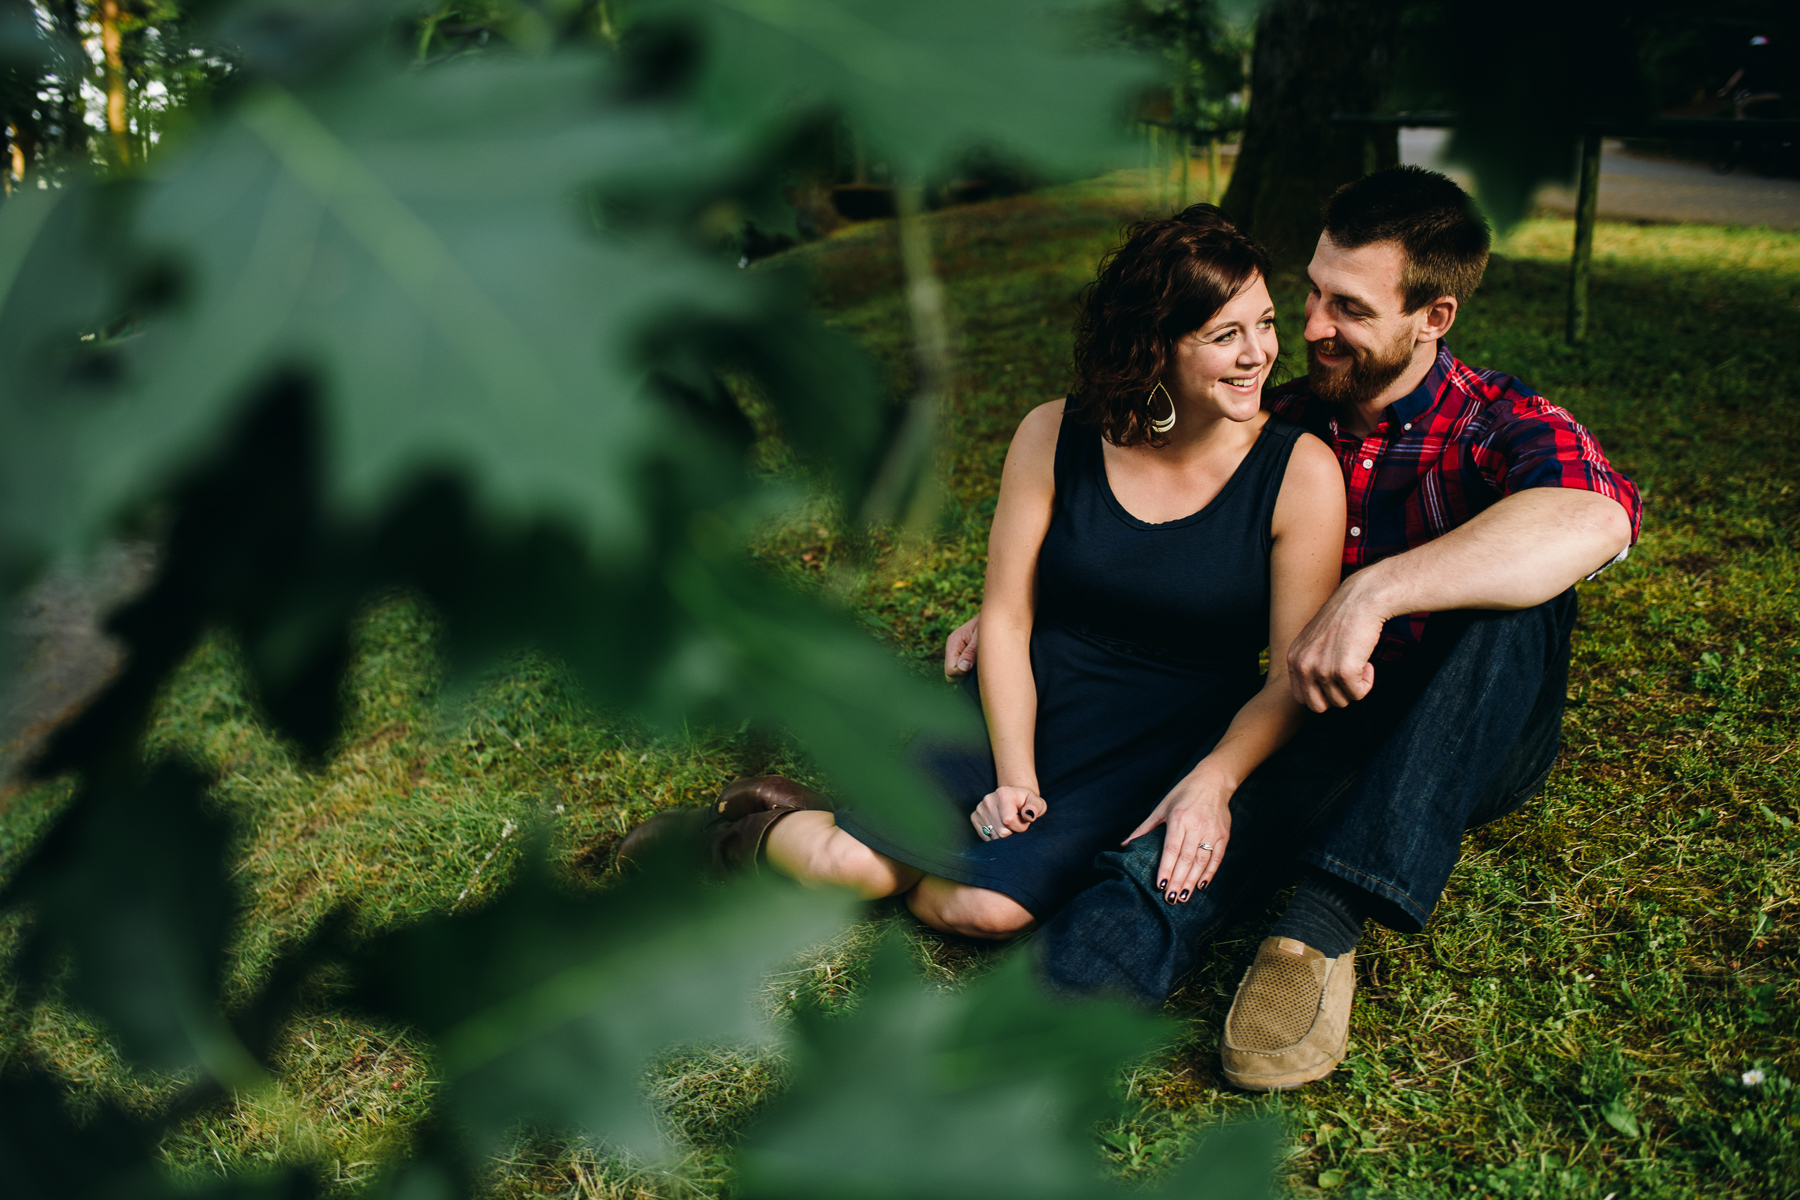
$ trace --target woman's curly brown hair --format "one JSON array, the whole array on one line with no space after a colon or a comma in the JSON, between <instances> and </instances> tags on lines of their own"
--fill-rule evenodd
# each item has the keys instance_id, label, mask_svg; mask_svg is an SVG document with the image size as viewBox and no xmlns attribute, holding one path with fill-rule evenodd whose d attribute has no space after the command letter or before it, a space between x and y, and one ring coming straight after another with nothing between
<instances>
[{"instance_id":1,"label":"woman's curly brown hair","mask_svg":"<svg viewBox=\"0 0 1800 1200\"><path fill-rule=\"evenodd\" d=\"M1176 341L1202 326L1259 274L1267 278L1271 268L1266 252L1238 229L1223 211L1210 204L1195 204L1170 219L1138 222L1126 230L1126 240L1102 261L1098 277L1083 290L1074 349L1076 385L1069 411L1076 420L1099 425L1108 441L1120 446L1168 444L1149 424L1148 394L1163 372Z\"/></svg>"}]
</instances>

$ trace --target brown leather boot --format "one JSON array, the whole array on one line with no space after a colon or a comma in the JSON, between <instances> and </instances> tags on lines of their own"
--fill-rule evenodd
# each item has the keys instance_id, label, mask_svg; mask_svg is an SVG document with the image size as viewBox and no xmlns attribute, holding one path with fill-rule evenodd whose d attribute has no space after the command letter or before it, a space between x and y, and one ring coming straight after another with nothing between
<instances>
[{"instance_id":1,"label":"brown leather boot","mask_svg":"<svg viewBox=\"0 0 1800 1200\"><path fill-rule=\"evenodd\" d=\"M716 820L716 816L710 809L701 807L687 807L663 811L652 816L628 832L616 848L616 861L621 870L629 870L639 865L658 843L670 841L687 841L696 845L704 845L708 825Z\"/></svg>"},{"instance_id":2,"label":"brown leather boot","mask_svg":"<svg viewBox=\"0 0 1800 1200\"><path fill-rule=\"evenodd\" d=\"M728 819L737 819L754 813L779 809L834 812L835 806L831 799L779 774L738 779L728 784L719 794L715 803L715 812Z\"/></svg>"},{"instance_id":3,"label":"brown leather boot","mask_svg":"<svg viewBox=\"0 0 1800 1200\"><path fill-rule=\"evenodd\" d=\"M785 806L751 813L734 820L719 817L707 830L707 841L713 867L722 874L743 871L754 873L758 868L761 851L770 831L777 822L800 809Z\"/></svg>"},{"instance_id":4,"label":"brown leather boot","mask_svg":"<svg viewBox=\"0 0 1800 1200\"><path fill-rule=\"evenodd\" d=\"M625 835L616 852L621 867L628 867L641 860L653 844L671 838L688 838L703 846L708 864L721 874L745 869L754 872L768 832L780 819L796 811L833 811L830 799L782 776L768 775L737 780L724 787L713 808L679 808L656 814Z\"/></svg>"}]
</instances>

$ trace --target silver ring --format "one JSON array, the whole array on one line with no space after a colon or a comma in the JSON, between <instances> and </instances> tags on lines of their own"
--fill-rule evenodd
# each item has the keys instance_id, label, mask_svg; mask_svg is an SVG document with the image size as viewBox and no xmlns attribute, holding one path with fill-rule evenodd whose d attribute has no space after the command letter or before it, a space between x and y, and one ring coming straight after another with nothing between
<instances>
[{"instance_id":1,"label":"silver ring","mask_svg":"<svg viewBox=\"0 0 1800 1200\"><path fill-rule=\"evenodd\" d=\"M983 825L980 830L984 837L991 840L994 836L994 832L991 826L987 825Z\"/></svg>"},{"instance_id":2,"label":"silver ring","mask_svg":"<svg viewBox=\"0 0 1800 1200\"><path fill-rule=\"evenodd\" d=\"M1206 851L1211 851L1213 848L1211 843L1205 842L1201 842L1199 848Z\"/></svg>"}]
</instances>

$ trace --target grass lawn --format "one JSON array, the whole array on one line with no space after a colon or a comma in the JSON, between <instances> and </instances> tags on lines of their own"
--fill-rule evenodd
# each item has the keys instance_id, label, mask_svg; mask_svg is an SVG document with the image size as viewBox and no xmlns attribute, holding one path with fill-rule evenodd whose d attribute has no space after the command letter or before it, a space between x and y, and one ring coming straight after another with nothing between
<instances>
[{"instance_id":1,"label":"grass lawn","mask_svg":"<svg viewBox=\"0 0 1800 1200\"><path fill-rule=\"evenodd\" d=\"M1507 240L1451 339L1461 358L1514 372L1589 425L1646 494L1645 538L1628 561L1583 589L1562 761L1537 802L1474 836L1426 933L1373 932L1361 948L1351 1058L1329 1081L1268 1101L1224 1091L1215 1073L1219 1024L1262 925L1237 928L1169 1004L1186 1035L1125 1078L1129 1119L1101 1130L1096 1147L1127 1178L1149 1177L1180 1156L1199 1128L1235 1114L1280 1112L1292 1133L1287 1182L1301 1196L1791 1197L1800 1187L1800 992L1800 783L1800 563L1793 540L1800 515L1800 235L1708 227L1599 227L1590 347L1560 345L1570 223L1534 219ZM353 724L329 765L311 775L260 724L230 644L215 638L184 667L158 710L155 749L179 749L219 773L218 801L239 820L244 919L230 986L244 996L272 957L335 905L355 903L369 928L477 902L507 881L530 825L544 823L571 869L603 879L619 835L659 806L702 802L732 776L769 769L807 773L789 746L762 737L701 729L660 736L580 708L551 663L525 658L466 697L440 696L431 616L401 596L373 606L359 633ZM944 634L975 610L998 470L1013 427L1029 406L1063 391L1073 295L1147 195L1119 179L937 214L930 220L959 345L959 385L948 408L938 531L910 542L851 539L823 502L768 530L757 553L798 584L841 594L899 652L931 671ZM192 1172L308 1157L345 1196L404 1145L433 1088L430 1060L403 1032L351 1021L323 1002L302 1014L282 1052L279 1087L182 1125L165 1143L169 1161ZM730 1188L724 1148L783 1079L776 1053L748 1046L672 1055L647 1082L683 1149L674 1163L646 1163L547 1139L521 1138L490 1171L496 1196L717 1196ZM827 314L905 376L907 332L891 225L863 225L798 251ZM29 1008L0 983L0 1062L37 1059L93 1094L149 1106L177 1084L124 1071L101 1031L54 1003ZM949 987L996 960L993 951L922 931L891 905L772 985L772 1003L852 1004L869 947L892 925L911 930L920 969ZM12 798L0 812L0 873L11 871L66 795L54 783ZM1302 281L1274 281L1289 357L1299 346ZM771 472L796 470L772 438L758 449ZM17 943L17 924L0 926L0 955Z\"/></svg>"}]
</instances>

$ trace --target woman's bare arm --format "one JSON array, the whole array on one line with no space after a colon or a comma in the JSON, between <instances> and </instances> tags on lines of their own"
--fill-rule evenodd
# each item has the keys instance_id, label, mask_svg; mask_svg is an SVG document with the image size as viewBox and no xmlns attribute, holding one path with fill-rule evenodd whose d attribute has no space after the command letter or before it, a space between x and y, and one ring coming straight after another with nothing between
<instances>
[{"instance_id":1,"label":"woman's bare arm","mask_svg":"<svg viewBox=\"0 0 1800 1200\"><path fill-rule=\"evenodd\" d=\"M1287 648L1336 587L1341 573L1346 505L1341 468L1332 452L1311 435L1303 435L1293 450L1273 516L1274 545L1271 557L1270 669L1264 686L1241 708L1216 747L1169 794L1127 841L1163 824L1168 824L1157 884L1171 902L1180 902L1209 882L1222 861L1230 836L1229 800L1244 779L1295 733L1304 717L1304 708L1292 698L1287 675Z\"/></svg>"},{"instance_id":2,"label":"woman's bare arm","mask_svg":"<svg viewBox=\"0 0 1800 1200\"><path fill-rule=\"evenodd\" d=\"M987 823L997 837L1024 831L1045 808L1038 791L1034 746L1037 699L1030 659L1030 639L1035 612L1037 561L1050 522L1054 495L1054 454L1064 406L1060 399L1037 407L1023 419L1008 451L990 535L983 601L980 688L1000 788L984 801L972 819L978 828Z\"/></svg>"}]
</instances>

